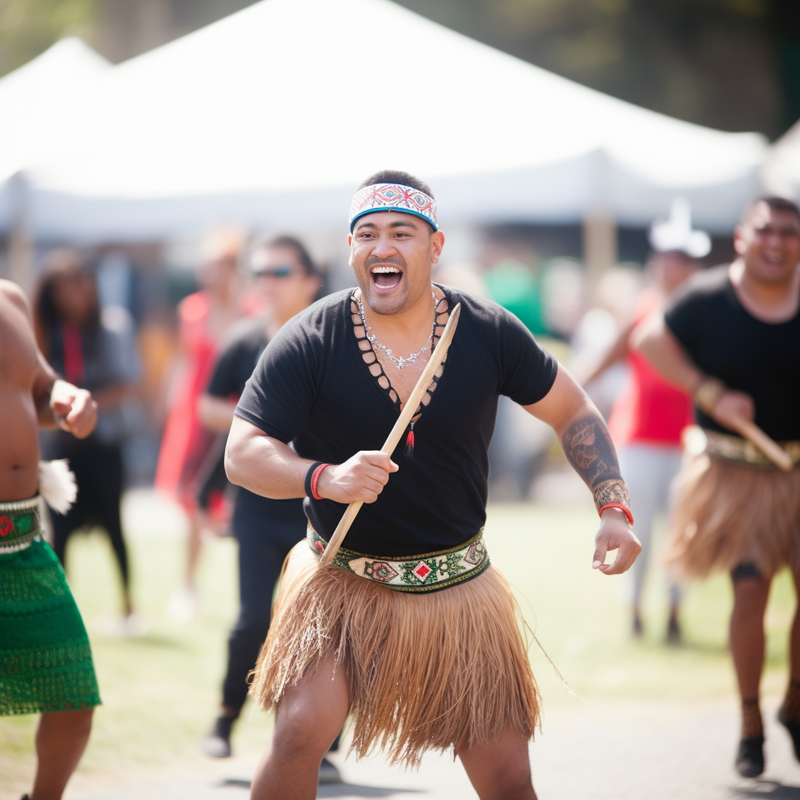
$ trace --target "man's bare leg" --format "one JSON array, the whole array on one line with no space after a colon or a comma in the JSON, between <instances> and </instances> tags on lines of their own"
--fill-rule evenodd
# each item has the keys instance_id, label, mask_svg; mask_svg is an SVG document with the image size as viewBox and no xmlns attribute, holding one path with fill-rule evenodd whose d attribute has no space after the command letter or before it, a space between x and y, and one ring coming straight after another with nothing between
<instances>
[{"instance_id":1,"label":"man's bare leg","mask_svg":"<svg viewBox=\"0 0 800 800\"><path fill-rule=\"evenodd\" d=\"M508 728L497 742L465 750L459 750L458 754L470 780L481 800L538 800L532 784L527 738L515 731Z\"/></svg>"},{"instance_id":2,"label":"man's bare leg","mask_svg":"<svg viewBox=\"0 0 800 800\"><path fill-rule=\"evenodd\" d=\"M752 778L762 773L765 767L763 748L763 722L760 707L760 682L764 663L765 647L764 619L770 588L770 581L755 574L744 576L733 576L734 605L730 622L730 646L740 692L742 719L741 736L735 760L735 767L742 776Z\"/></svg>"},{"instance_id":3,"label":"man's bare leg","mask_svg":"<svg viewBox=\"0 0 800 800\"><path fill-rule=\"evenodd\" d=\"M790 670L789 681L785 696L779 712L779 720L787 729L791 737L796 758L800 761L800 574L794 572L793 576L796 596L796 608L790 635L789 649L790 653Z\"/></svg>"},{"instance_id":4,"label":"man's bare leg","mask_svg":"<svg viewBox=\"0 0 800 800\"><path fill-rule=\"evenodd\" d=\"M800 682L800 573L794 573L793 576L796 598L796 602L795 613L790 633L789 651L790 663L790 680Z\"/></svg>"},{"instance_id":5,"label":"man's bare leg","mask_svg":"<svg viewBox=\"0 0 800 800\"><path fill-rule=\"evenodd\" d=\"M30 794L30 800L60 800L69 779L75 770L88 742L91 728L93 708L67 711L48 712L41 715L36 734L37 767L33 790Z\"/></svg>"},{"instance_id":6,"label":"man's bare leg","mask_svg":"<svg viewBox=\"0 0 800 800\"><path fill-rule=\"evenodd\" d=\"M742 701L758 698L765 651L764 617L770 590L770 582L760 577L744 577L733 580L734 604L730 622L730 646Z\"/></svg>"},{"instance_id":7,"label":"man's bare leg","mask_svg":"<svg viewBox=\"0 0 800 800\"><path fill-rule=\"evenodd\" d=\"M251 800L315 800L317 795L318 775L321 762L339 733L346 719L350 705L349 678L340 664L334 669L334 659L332 655L321 663L318 670L295 687L287 691L278 708L272 745L259 764L251 786Z\"/></svg>"}]
</instances>

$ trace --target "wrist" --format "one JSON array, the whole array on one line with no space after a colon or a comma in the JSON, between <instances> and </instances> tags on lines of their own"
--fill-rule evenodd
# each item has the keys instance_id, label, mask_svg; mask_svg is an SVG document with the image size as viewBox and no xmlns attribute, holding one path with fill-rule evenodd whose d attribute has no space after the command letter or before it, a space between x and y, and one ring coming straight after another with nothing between
<instances>
[{"instance_id":1,"label":"wrist","mask_svg":"<svg viewBox=\"0 0 800 800\"><path fill-rule=\"evenodd\" d=\"M712 415L714 410L722 395L728 389L723 382L711 376L703 376L692 393L692 399L696 406L706 414Z\"/></svg>"},{"instance_id":2,"label":"wrist","mask_svg":"<svg viewBox=\"0 0 800 800\"><path fill-rule=\"evenodd\" d=\"M54 393L57 385L61 379L57 378L50 387L48 405L53 418L58 427L63 428L65 427L66 417L61 415L56 411Z\"/></svg>"},{"instance_id":3,"label":"wrist","mask_svg":"<svg viewBox=\"0 0 800 800\"><path fill-rule=\"evenodd\" d=\"M602 520L604 513L609 512L623 514L629 524L632 528L634 522L632 513L629 508L619 503L607 503L599 509L599 514Z\"/></svg>"},{"instance_id":4,"label":"wrist","mask_svg":"<svg viewBox=\"0 0 800 800\"><path fill-rule=\"evenodd\" d=\"M633 517L630 511L630 499L627 488L624 481L620 478L614 478L602 482L592 489L596 508L600 517L607 508L615 508L623 512L632 526L633 523Z\"/></svg>"},{"instance_id":5,"label":"wrist","mask_svg":"<svg viewBox=\"0 0 800 800\"><path fill-rule=\"evenodd\" d=\"M316 500L322 500L323 498L319 491L319 482L323 473L331 464L323 462L314 462L307 471L304 484L306 496L310 497Z\"/></svg>"}]
</instances>

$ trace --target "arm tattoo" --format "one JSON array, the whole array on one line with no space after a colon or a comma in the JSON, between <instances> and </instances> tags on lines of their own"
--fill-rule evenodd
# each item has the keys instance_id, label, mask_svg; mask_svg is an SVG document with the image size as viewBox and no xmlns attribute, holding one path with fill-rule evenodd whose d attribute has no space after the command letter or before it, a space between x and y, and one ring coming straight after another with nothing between
<instances>
[{"instance_id":1,"label":"arm tattoo","mask_svg":"<svg viewBox=\"0 0 800 800\"><path fill-rule=\"evenodd\" d=\"M616 454L605 424L599 416L591 415L576 421L562 436L562 446L571 465L588 486L594 490L601 483L608 480L621 478Z\"/></svg>"},{"instance_id":2,"label":"arm tattoo","mask_svg":"<svg viewBox=\"0 0 800 800\"><path fill-rule=\"evenodd\" d=\"M605 424L599 416L593 415L577 420L565 433L562 438L562 445L571 465L593 492L595 504L598 510L609 503L618 503L630 508L630 502L626 486L621 477L615 451Z\"/></svg>"}]
</instances>

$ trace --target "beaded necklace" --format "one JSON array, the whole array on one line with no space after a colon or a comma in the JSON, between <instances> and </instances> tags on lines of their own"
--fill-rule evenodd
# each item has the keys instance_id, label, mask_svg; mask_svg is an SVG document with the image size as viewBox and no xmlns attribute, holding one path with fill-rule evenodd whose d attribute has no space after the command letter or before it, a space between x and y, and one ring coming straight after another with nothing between
<instances>
[{"instance_id":1,"label":"beaded necklace","mask_svg":"<svg viewBox=\"0 0 800 800\"><path fill-rule=\"evenodd\" d=\"M380 349L394 364L399 371L410 364L414 364L419 356L428 349L428 343L432 341L435 335L436 321L436 309L438 305L433 289L431 293L434 305L434 313L432 326L430 334L424 345L417 351L405 357L401 356L395 356L392 351L376 340L376 336L370 333L372 328L366 324L363 303L360 293L356 300L358 309L365 331L367 339L373 347Z\"/></svg>"}]
</instances>

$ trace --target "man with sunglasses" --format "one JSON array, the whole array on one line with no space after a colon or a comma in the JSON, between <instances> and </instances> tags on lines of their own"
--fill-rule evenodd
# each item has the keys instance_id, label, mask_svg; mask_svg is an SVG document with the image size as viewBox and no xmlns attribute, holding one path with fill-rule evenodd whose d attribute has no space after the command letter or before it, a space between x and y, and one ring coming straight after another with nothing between
<instances>
[{"instance_id":1,"label":"man with sunglasses","mask_svg":"<svg viewBox=\"0 0 800 800\"><path fill-rule=\"evenodd\" d=\"M301 499L272 500L238 488L234 502L232 528L239 545L240 613L229 635L226 672L222 686L221 713L202 742L203 753L212 757L223 758L231 755L231 730L244 704L248 692L247 677L255 666L258 652L268 632L273 592L284 560L289 551L304 534L306 523ZM231 331L216 362L209 385L199 401L200 421L213 432L227 434L238 398L268 342L286 322L309 305L320 291L320 276L307 250L299 240L286 235L273 238L257 238L246 250L241 261L243 269L252 277L254 299L262 309L262 314L244 320ZM320 780L336 779L335 766L326 760L320 770Z\"/></svg>"}]
</instances>

